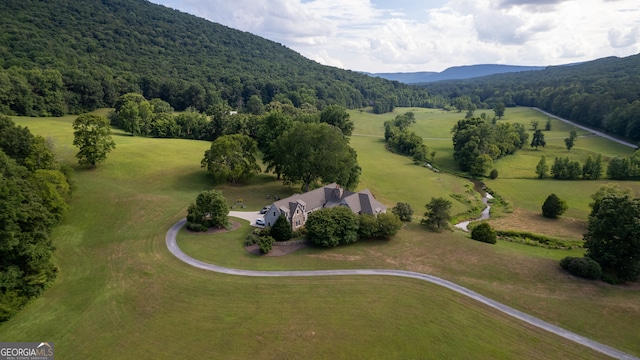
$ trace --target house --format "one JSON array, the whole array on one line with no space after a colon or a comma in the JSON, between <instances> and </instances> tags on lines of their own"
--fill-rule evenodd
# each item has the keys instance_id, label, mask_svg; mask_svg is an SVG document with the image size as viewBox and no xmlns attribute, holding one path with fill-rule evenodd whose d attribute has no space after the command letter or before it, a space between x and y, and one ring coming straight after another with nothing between
<instances>
[{"instance_id":1,"label":"house","mask_svg":"<svg viewBox=\"0 0 640 360\"><path fill-rule=\"evenodd\" d=\"M301 194L295 194L287 198L276 201L269 208L264 217L266 226L272 226L281 214L284 214L294 230L304 225L310 213L323 208L329 208L339 206L346 206L356 214L366 214L375 215L386 212L386 206L376 200L368 189L363 190L359 192L353 192L342 188L334 182L323 187Z\"/></svg>"}]
</instances>

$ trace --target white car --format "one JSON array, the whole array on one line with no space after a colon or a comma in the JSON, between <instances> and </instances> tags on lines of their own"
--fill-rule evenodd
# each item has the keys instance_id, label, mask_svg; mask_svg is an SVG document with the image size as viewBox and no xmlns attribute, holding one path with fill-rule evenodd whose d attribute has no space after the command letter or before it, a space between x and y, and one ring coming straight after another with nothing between
<instances>
[{"instance_id":1,"label":"white car","mask_svg":"<svg viewBox=\"0 0 640 360\"><path fill-rule=\"evenodd\" d=\"M268 211L270 207L271 206L266 206L262 208L259 213L262 214L266 214Z\"/></svg>"},{"instance_id":2,"label":"white car","mask_svg":"<svg viewBox=\"0 0 640 360\"><path fill-rule=\"evenodd\" d=\"M255 225L261 226L265 226L265 222L264 218L257 218L255 222L257 224Z\"/></svg>"}]
</instances>

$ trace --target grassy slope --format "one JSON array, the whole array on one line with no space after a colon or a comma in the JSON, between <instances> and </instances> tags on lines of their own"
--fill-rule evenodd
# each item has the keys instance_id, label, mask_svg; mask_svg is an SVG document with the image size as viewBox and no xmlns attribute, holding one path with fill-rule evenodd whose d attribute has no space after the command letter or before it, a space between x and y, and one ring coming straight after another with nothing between
<instances>
[{"instance_id":1,"label":"grassy slope","mask_svg":"<svg viewBox=\"0 0 640 360\"><path fill-rule=\"evenodd\" d=\"M590 358L599 356L586 349L529 327L448 291L410 279L356 277L305 279L258 279L223 276L194 269L173 258L164 247L164 233L171 224L184 215L186 207L199 191L212 185L198 166L207 142L131 138L120 134L116 138L118 148L104 165L93 171L79 170L76 179L78 186L69 216L54 235L60 276L52 288L12 320L0 326L0 338L4 341L54 341L60 358L159 358L192 357L231 358L462 358L479 357L502 358ZM181 236L181 244L203 256L222 256L227 264L257 268L305 267L309 268L388 267L422 271L448 278L516 307L635 354L640 354L636 326L639 313L636 291L580 281L559 272L555 261L561 253L506 243L493 247L471 241L456 233L432 234L413 224L391 242L361 243L328 251L308 249L285 258L253 258L239 248L247 226L230 236L218 238L198 237L198 245ZM370 177L384 173L369 166L379 161L391 166L390 154L354 137L353 141L364 167L363 184L387 201L404 201L404 194L387 195L385 185ZM249 196L237 186L225 186L223 190L232 202L241 196L248 208L260 208L264 202L264 194L292 192L263 176L254 181ZM71 144L70 119L19 119L36 133L53 137L58 144ZM411 165L407 173L394 178L412 192L416 175L440 176ZM73 148L59 146L64 157L72 162ZM226 241L216 250L205 242ZM435 191L429 184L419 187L427 193ZM443 178L443 182L458 186L453 178Z\"/></svg>"}]
</instances>

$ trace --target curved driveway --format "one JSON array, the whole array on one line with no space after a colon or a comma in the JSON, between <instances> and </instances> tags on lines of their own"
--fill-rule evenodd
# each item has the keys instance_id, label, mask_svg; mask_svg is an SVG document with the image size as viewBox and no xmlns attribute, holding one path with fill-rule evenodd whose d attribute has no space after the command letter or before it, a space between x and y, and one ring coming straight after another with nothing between
<instances>
[{"instance_id":1,"label":"curved driveway","mask_svg":"<svg viewBox=\"0 0 640 360\"><path fill-rule=\"evenodd\" d=\"M511 316L530 324L585 346L609 356L620 359L629 359L640 360L639 358L633 356L546 322L486 297L452 282L430 275L415 272L399 270L377 269L331 270L287 271L263 271L236 269L224 267L203 262L186 255L177 245L176 238L177 232L186 224L186 219L182 219L172 226L166 234L166 244L170 252L183 262L201 269L226 274L233 275L259 277L295 277L357 275L395 276L418 279L439 285L471 298Z\"/></svg>"}]
</instances>

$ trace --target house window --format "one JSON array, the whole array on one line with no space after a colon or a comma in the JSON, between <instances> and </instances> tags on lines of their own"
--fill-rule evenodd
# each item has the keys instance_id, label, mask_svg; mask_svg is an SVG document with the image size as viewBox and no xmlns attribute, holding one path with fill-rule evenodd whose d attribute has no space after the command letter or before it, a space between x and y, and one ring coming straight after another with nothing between
<instances>
[{"instance_id":1,"label":"house window","mask_svg":"<svg viewBox=\"0 0 640 360\"><path fill-rule=\"evenodd\" d=\"M274 210L273 216L276 216L276 212Z\"/></svg>"},{"instance_id":2,"label":"house window","mask_svg":"<svg viewBox=\"0 0 640 360\"><path fill-rule=\"evenodd\" d=\"M299 227L301 223L300 220L301 219L296 219L296 222L295 223L297 227Z\"/></svg>"}]
</instances>

